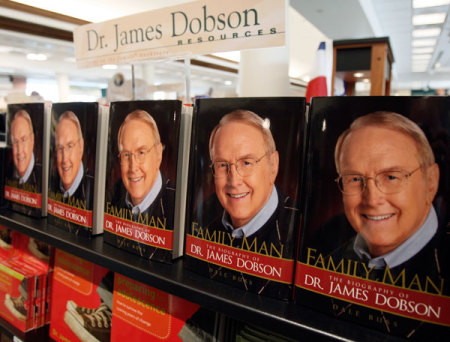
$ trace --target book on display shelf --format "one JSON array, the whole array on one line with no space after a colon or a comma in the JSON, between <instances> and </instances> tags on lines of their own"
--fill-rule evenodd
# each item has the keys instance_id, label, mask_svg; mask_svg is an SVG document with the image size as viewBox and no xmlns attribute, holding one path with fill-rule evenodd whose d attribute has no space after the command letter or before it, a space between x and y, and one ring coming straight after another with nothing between
<instances>
[{"instance_id":1,"label":"book on display shelf","mask_svg":"<svg viewBox=\"0 0 450 342\"><path fill-rule=\"evenodd\" d=\"M295 301L335 316L391 334L414 340L448 337L450 322L450 289L449 201L450 169L448 144L450 133L450 99L446 97L319 97L312 100L304 194L304 215L302 225L301 247L296 272Z\"/></svg>"},{"instance_id":2,"label":"book on display shelf","mask_svg":"<svg viewBox=\"0 0 450 342\"><path fill-rule=\"evenodd\" d=\"M48 167L49 160L50 124L50 115L51 105L47 103L26 103L24 104L8 104L7 109L8 146L5 157L5 173L4 196L11 209L29 216L40 217L47 216Z\"/></svg>"},{"instance_id":3,"label":"book on display shelf","mask_svg":"<svg viewBox=\"0 0 450 342\"><path fill-rule=\"evenodd\" d=\"M183 109L180 100L163 100L159 101L135 101L111 103L106 174L106 198L104 212L104 242L148 259L168 263L182 254L183 246L183 225L176 213L182 201L183 182L186 182L186 176L182 174L182 143L190 137L184 133L180 136L180 126L182 122L188 128L190 114Z\"/></svg>"},{"instance_id":4,"label":"book on display shelf","mask_svg":"<svg viewBox=\"0 0 450 342\"><path fill-rule=\"evenodd\" d=\"M103 209L104 201L107 130L109 108L95 102L75 103L55 103L52 107L50 170L48 205L49 223L79 235L89 236L103 233Z\"/></svg>"},{"instance_id":5,"label":"book on display shelf","mask_svg":"<svg viewBox=\"0 0 450 342\"><path fill-rule=\"evenodd\" d=\"M306 123L304 98L260 98L198 99L194 108L190 162L186 232L185 267L212 280L228 283L244 290L289 301L292 290L296 244L300 223L299 196Z\"/></svg>"},{"instance_id":6,"label":"book on display shelf","mask_svg":"<svg viewBox=\"0 0 450 342\"><path fill-rule=\"evenodd\" d=\"M56 249L51 295L50 337L56 341L95 341L106 342L110 341L111 331L112 305L114 278L114 273L100 266L60 250Z\"/></svg>"}]
</instances>

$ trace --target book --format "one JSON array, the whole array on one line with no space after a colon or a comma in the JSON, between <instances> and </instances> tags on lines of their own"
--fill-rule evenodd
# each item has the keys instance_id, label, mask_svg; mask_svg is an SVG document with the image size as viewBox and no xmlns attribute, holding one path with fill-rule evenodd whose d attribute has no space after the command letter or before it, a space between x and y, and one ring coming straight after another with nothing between
<instances>
[{"instance_id":1,"label":"book","mask_svg":"<svg viewBox=\"0 0 450 342\"><path fill-rule=\"evenodd\" d=\"M39 217L47 216L48 163L49 159L49 146L50 136L49 132L50 122L50 111L51 105L47 103L28 103L24 104L9 104L7 108L8 134L8 144L11 148L7 150L5 176L4 196L13 210L30 216Z\"/></svg>"},{"instance_id":2,"label":"book","mask_svg":"<svg viewBox=\"0 0 450 342\"><path fill-rule=\"evenodd\" d=\"M211 336L210 340L212 341L212 334L208 335L208 329L214 327L214 321L210 322L210 318L214 319L214 314L210 314L208 319L202 322L193 329L188 327L190 322L186 323L199 309L198 305L185 300L116 273L114 280L113 313L111 336L111 341L123 341L125 338L133 341L159 341L163 340L172 341L180 341L193 340L185 337L197 336L197 340L205 341L207 336ZM201 325L207 323L209 324L205 326L206 330L202 330Z\"/></svg>"},{"instance_id":3,"label":"book","mask_svg":"<svg viewBox=\"0 0 450 342\"><path fill-rule=\"evenodd\" d=\"M148 259L168 263L180 255L183 233L182 227L175 220L176 202L176 196L181 204L182 196L177 194L183 174L178 174L180 158L179 152L180 146L180 131L182 108L180 101L172 100L163 101L136 101L111 103L106 174L106 198L104 210L104 242L136 254Z\"/></svg>"},{"instance_id":4,"label":"book","mask_svg":"<svg viewBox=\"0 0 450 342\"><path fill-rule=\"evenodd\" d=\"M74 233L86 236L101 234L103 230L103 214L107 136L108 108L95 102L54 103L52 107L52 118L51 133L52 141L50 157L50 172L48 206L49 218L49 223Z\"/></svg>"},{"instance_id":5,"label":"book","mask_svg":"<svg viewBox=\"0 0 450 342\"><path fill-rule=\"evenodd\" d=\"M224 282L244 290L284 300L290 299L292 289L296 244L300 221L299 199L306 123L304 98L246 98L200 99L195 102L189 172L188 200L186 230L185 267L212 280Z\"/></svg>"},{"instance_id":6,"label":"book","mask_svg":"<svg viewBox=\"0 0 450 342\"><path fill-rule=\"evenodd\" d=\"M449 97L341 97L313 98L311 107L310 130L304 192L304 213L302 225L301 248L296 269L295 301L332 315L391 334L406 338L420 340L429 338L444 339L448 336L450 322L449 279L449 189L450 179L448 149L450 102Z\"/></svg>"},{"instance_id":7,"label":"book","mask_svg":"<svg viewBox=\"0 0 450 342\"><path fill-rule=\"evenodd\" d=\"M51 295L50 337L56 341L97 341L106 342L110 340L111 330L111 316L114 274L106 269L78 257L56 249Z\"/></svg>"}]
</instances>

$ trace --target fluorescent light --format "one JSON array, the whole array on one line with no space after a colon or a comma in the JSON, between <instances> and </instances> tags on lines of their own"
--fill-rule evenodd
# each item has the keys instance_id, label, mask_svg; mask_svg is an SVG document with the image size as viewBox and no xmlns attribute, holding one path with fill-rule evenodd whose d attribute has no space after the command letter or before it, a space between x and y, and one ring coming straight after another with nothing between
<instances>
[{"instance_id":1,"label":"fluorescent light","mask_svg":"<svg viewBox=\"0 0 450 342\"><path fill-rule=\"evenodd\" d=\"M427 59L427 60L431 59L432 55L433 54L420 54L416 55L412 55L412 59L415 60L422 60Z\"/></svg>"},{"instance_id":2,"label":"fluorescent light","mask_svg":"<svg viewBox=\"0 0 450 342\"><path fill-rule=\"evenodd\" d=\"M413 8L421 8L439 6L446 5L450 4L450 0L413 0Z\"/></svg>"},{"instance_id":3,"label":"fluorescent light","mask_svg":"<svg viewBox=\"0 0 450 342\"><path fill-rule=\"evenodd\" d=\"M434 47L416 47L418 48L413 48L412 51L413 54L418 54L433 53L434 49Z\"/></svg>"},{"instance_id":4,"label":"fluorescent light","mask_svg":"<svg viewBox=\"0 0 450 342\"><path fill-rule=\"evenodd\" d=\"M43 61L47 60L47 56L45 54L37 53L28 53L26 56L27 59L35 61Z\"/></svg>"},{"instance_id":5,"label":"fluorescent light","mask_svg":"<svg viewBox=\"0 0 450 342\"><path fill-rule=\"evenodd\" d=\"M363 77L364 75L364 74L360 72L357 72L353 74L353 76L359 78L359 77Z\"/></svg>"},{"instance_id":6,"label":"fluorescent light","mask_svg":"<svg viewBox=\"0 0 450 342\"><path fill-rule=\"evenodd\" d=\"M424 25L437 24L441 24L445 21L446 13L444 12L442 13L434 13L426 14L414 15L412 19L413 25Z\"/></svg>"},{"instance_id":7,"label":"fluorescent light","mask_svg":"<svg viewBox=\"0 0 450 342\"><path fill-rule=\"evenodd\" d=\"M419 40L413 40L412 42L412 46L415 47L432 46L434 46L435 45L437 40L435 39L423 39Z\"/></svg>"},{"instance_id":8,"label":"fluorescent light","mask_svg":"<svg viewBox=\"0 0 450 342\"><path fill-rule=\"evenodd\" d=\"M117 65L111 65L105 64L107 65L103 65L102 68L108 70L116 70L118 68Z\"/></svg>"},{"instance_id":9,"label":"fluorescent light","mask_svg":"<svg viewBox=\"0 0 450 342\"><path fill-rule=\"evenodd\" d=\"M439 36L441 32L441 28L431 28L427 29L414 29L412 33L412 36L416 38L430 37L434 37Z\"/></svg>"}]
</instances>

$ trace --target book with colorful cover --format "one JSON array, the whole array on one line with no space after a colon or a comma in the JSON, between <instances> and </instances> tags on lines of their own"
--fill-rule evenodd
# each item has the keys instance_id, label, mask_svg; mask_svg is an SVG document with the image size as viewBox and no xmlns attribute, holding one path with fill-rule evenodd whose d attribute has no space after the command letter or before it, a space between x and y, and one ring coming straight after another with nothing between
<instances>
[{"instance_id":1,"label":"book with colorful cover","mask_svg":"<svg viewBox=\"0 0 450 342\"><path fill-rule=\"evenodd\" d=\"M93 102L82 103L75 102L73 103L55 103L52 107L52 119L51 132L52 140L50 158L50 174L48 204L49 223L74 233L88 236L103 233L104 175L105 171L106 155L105 151L106 147L108 108Z\"/></svg>"},{"instance_id":2,"label":"book with colorful cover","mask_svg":"<svg viewBox=\"0 0 450 342\"><path fill-rule=\"evenodd\" d=\"M50 111L51 105L46 103L27 103L25 104L9 104L7 113L8 129L8 144L10 148L6 150L5 163L5 177L4 196L13 210L33 217L42 217L47 215L48 164L49 158L49 146L50 136L49 132L50 122Z\"/></svg>"},{"instance_id":3,"label":"book with colorful cover","mask_svg":"<svg viewBox=\"0 0 450 342\"><path fill-rule=\"evenodd\" d=\"M194 110L190 162L186 232L185 267L212 280L224 282L244 290L285 300L289 299L291 295L297 236L300 224L299 200L306 122L304 98L293 98L262 97L252 98L201 99L196 101Z\"/></svg>"},{"instance_id":4,"label":"book with colorful cover","mask_svg":"<svg viewBox=\"0 0 450 342\"><path fill-rule=\"evenodd\" d=\"M106 269L78 257L56 249L54 270L51 288L51 304L50 337L56 341L97 341L106 342L110 340L111 330L111 315L113 291L114 274Z\"/></svg>"},{"instance_id":5,"label":"book with colorful cover","mask_svg":"<svg viewBox=\"0 0 450 342\"><path fill-rule=\"evenodd\" d=\"M106 175L106 198L104 210L104 242L136 254L147 259L169 263L180 254L174 248L174 244L179 243L178 239L183 237L180 226L175 226L175 210L176 194L179 185L177 171L179 156L179 143L182 106L180 101L172 100L162 101L136 101L111 103Z\"/></svg>"},{"instance_id":6,"label":"book with colorful cover","mask_svg":"<svg viewBox=\"0 0 450 342\"><path fill-rule=\"evenodd\" d=\"M296 270L295 302L381 331L414 340L447 338L450 331L450 246L449 238L450 170L449 138L450 134L450 97L329 97L312 99L304 198L305 207L302 226L301 249Z\"/></svg>"},{"instance_id":7,"label":"book with colorful cover","mask_svg":"<svg viewBox=\"0 0 450 342\"><path fill-rule=\"evenodd\" d=\"M36 327L36 309L35 305L36 299L36 295L37 277L35 273L19 266L12 260L4 260L0 261L0 316L21 331L25 332Z\"/></svg>"},{"instance_id":8,"label":"book with colorful cover","mask_svg":"<svg viewBox=\"0 0 450 342\"><path fill-rule=\"evenodd\" d=\"M185 341L192 340L186 337L191 336L197 336L197 338L208 336L207 330L211 327L209 319L206 331L201 330L201 325L197 325L194 330L187 322L200 309L198 305L121 275L115 273L113 304L113 315L112 324L111 341L122 341L125 339L136 341ZM214 319L214 314L209 317Z\"/></svg>"}]
</instances>

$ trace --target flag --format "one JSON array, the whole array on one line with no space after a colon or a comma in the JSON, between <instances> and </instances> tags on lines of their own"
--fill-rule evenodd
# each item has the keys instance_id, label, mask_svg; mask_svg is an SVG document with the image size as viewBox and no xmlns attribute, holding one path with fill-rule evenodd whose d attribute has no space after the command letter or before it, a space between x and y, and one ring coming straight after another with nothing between
<instances>
[{"instance_id":1,"label":"flag","mask_svg":"<svg viewBox=\"0 0 450 342\"><path fill-rule=\"evenodd\" d=\"M307 102L310 103L312 97L321 96L327 96L326 67L325 42L321 42L318 49L316 53L316 57L311 71L310 80L307 86L306 93Z\"/></svg>"}]
</instances>

